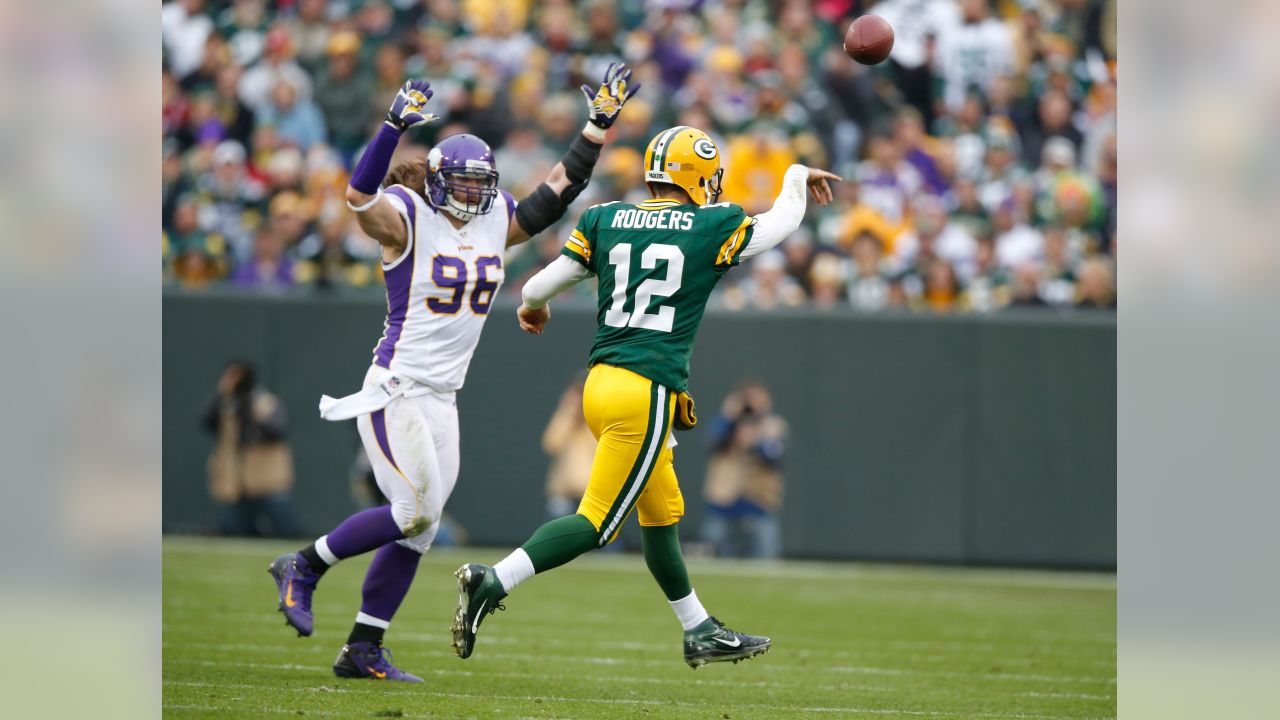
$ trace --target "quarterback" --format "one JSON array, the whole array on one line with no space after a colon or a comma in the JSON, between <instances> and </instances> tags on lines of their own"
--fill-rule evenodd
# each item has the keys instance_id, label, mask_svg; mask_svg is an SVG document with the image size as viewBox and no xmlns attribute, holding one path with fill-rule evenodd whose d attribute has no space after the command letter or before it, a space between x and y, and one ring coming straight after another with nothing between
<instances>
[{"instance_id":1,"label":"quarterback","mask_svg":"<svg viewBox=\"0 0 1280 720\"><path fill-rule=\"evenodd\" d=\"M448 136L428 152L424 170L400 165L389 178L414 185L392 184L384 189L392 154L403 132L435 119L424 108L433 93L427 82L409 81L400 90L383 124L354 169L346 197L363 230L380 243L389 310L361 391L339 399L321 398L320 416L332 421L355 420L378 485L391 504L358 512L300 551L279 556L268 568L277 585L279 609L301 637L313 634L312 595L323 574L343 559L377 550L364 580L362 603L349 637L332 667L338 677L422 681L394 666L382 638L410 587L422 554L430 547L459 470L459 441L455 394L460 389L494 297L504 278L504 248L523 242L556 222L587 184L608 130L639 85L629 83L631 71L624 65L610 66L598 92L586 87L590 120L562 159L533 193L517 202L498 186L499 174L488 146L474 135Z\"/></svg>"},{"instance_id":2,"label":"quarterback","mask_svg":"<svg viewBox=\"0 0 1280 720\"><path fill-rule=\"evenodd\" d=\"M646 563L684 629L684 659L693 669L710 662L749 659L770 649L771 639L733 631L705 611L691 585L678 542L677 524L685 509L673 466L671 430L691 428L697 421L687 384L693 341L710 294L728 269L771 248L797 229L805 211L806 185L816 201L826 205L833 195L826 181L841 179L830 173L794 164L786 171L781 192L770 210L752 218L733 203L718 203L722 172L718 148L702 130L679 125L657 134L645 152L645 179L652 199L637 204L607 203L587 209L558 258L524 285L517 319L525 331L541 335L549 318L548 299L576 283L593 276L598 281L598 325L582 402L585 418L598 443L587 490L576 514L545 523L520 547L494 566L467 564L458 569L459 601L452 629L455 652L464 659L472 654L479 625L519 583L613 541L633 508L637 508Z\"/></svg>"}]
</instances>

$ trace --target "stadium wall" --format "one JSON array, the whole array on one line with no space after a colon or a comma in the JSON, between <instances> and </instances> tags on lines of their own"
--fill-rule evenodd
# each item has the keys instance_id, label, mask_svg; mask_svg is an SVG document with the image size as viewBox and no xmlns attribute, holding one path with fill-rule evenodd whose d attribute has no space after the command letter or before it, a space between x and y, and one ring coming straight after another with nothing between
<instances>
[{"instance_id":1,"label":"stadium wall","mask_svg":"<svg viewBox=\"0 0 1280 720\"><path fill-rule=\"evenodd\" d=\"M745 375L764 379L792 430L785 465L784 549L787 556L1058 567L1115 568L1116 556L1116 328L1114 315L1001 314L994 316L861 315L813 310L743 314L709 310L692 360L692 388L704 421L713 417L726 393ZM215 514L206 491L205 463L213 441L199 426L199 417L227 360L238 356L256 362L262 382L287 404L297 469L296 503L306 531L320 533L353 511L347 473L359 446L354 424L322 422L315 410L320 394L340 395L358 389L385 314L385 302L368 296L319 298L166 293L163 302L164 525L167 532L206 532ZM565 385L584 365L594 328L594 308L558 302L547 334L537 338L518 331L511 303L497 302L459 399L463 469L447 512L467 530L471 543L505 546L520 542L543 520L546 460L539 439ZM684 536L695 539L702 512L701 487L708 456L706 427L678 435L676 465L688 508Z\"/></svg>"}]
</instances>

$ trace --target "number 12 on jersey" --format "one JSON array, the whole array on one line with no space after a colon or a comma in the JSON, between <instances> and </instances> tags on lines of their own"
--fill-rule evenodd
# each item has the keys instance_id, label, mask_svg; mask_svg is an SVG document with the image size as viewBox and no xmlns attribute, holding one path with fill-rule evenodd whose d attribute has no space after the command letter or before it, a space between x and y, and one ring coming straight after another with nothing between
<instances>
[{"instance_id":1,"label":"number 12 on jersey","mask_svg":"<svg viewBox=\"0 0 1280 720\"><path fill-rule=\"evenodd\" d=\"M648 312L653 297L668 298L680 290L684 267L684 255L677 246L666 244L651 244L642 251L640 264L642 269L655 269L659 260L666 260L666 276L646 278L634 290L633 312L628 312L624 309L632 292L629 286L632 244L622 243L611 248L608 258L610 264L614 266L614 285L610 304L605 314L605 324L614 327L628 327L668 332L672 331L674 321L675 309L667 305L656 305L656 312Z\"/></svg>"}]
</instances>

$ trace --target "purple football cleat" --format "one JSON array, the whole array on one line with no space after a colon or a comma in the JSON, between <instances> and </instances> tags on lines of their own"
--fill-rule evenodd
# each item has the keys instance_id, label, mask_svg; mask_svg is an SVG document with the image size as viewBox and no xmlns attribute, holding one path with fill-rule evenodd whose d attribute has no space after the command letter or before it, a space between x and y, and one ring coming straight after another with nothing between
<instances>
[{"instance_id":1,"label":"purple football cleat","mask_svg":"<svg viewBox=\"0 0 1280 720\"><path fill-rule=\"evenodd\" d=\"M422 682L422 678L403 671L391 664L392 655L390 651L379 644L371 643L348 643L342 649L333 666L334 674L339 677L403 681L408 682Z\"/></svg>"},{"instance_id":2,"label":"purple football cleat","mask_svg":"<svg viewBox=\"0 0 1280 720\"><path fill-rule=\"evenodd\" d=\"M287 624L295 629L300 636L309 636L313 633L312 594L321 576L312 572L306 560L298 554L290 553L278 557L269 568L270 573L276 581L279 601L278 608L285 616Z\"/></svg>"}]
</instances>

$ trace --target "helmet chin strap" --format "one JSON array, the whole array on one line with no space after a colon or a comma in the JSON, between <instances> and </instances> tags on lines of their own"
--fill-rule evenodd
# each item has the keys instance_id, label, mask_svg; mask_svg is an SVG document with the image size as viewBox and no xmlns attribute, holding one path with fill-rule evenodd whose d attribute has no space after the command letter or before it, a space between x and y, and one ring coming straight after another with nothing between
<instances>
[{"instance_id":1,"label":"helmet chin strap","mask_svg":"<svg viewBox=\"0 0 1280 720\"><path fill-rule=\"evenodd\" d=\"M465 221L469 221L479 216L478 212L468 210L455 204L455 202L451 194L446 194L446 200L444 209L451 215L458 219Z\"/></svg>"}]
</instances>

